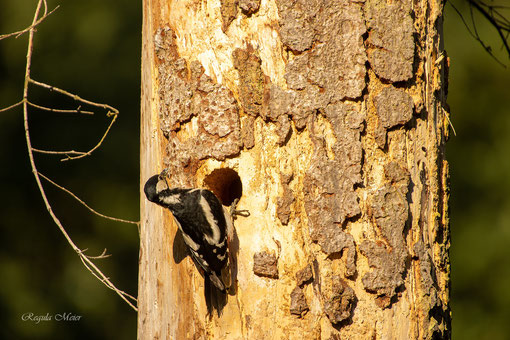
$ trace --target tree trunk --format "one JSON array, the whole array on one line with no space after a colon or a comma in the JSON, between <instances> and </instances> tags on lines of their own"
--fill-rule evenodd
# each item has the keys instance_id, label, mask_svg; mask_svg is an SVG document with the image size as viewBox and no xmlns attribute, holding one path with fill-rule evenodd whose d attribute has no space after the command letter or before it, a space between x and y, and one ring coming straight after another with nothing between
<instances>
[{"instance_id":1,"label":"tree trunk","mask_svg":"<svg viewBox=\"0 0 510 340\"><path fill-rule=\"evenodd\" d=\"M203 291L204 281L191 260L169 212L141 197L141 209L138 338L143 339L422 339L450 338L449 280L448 169L444 149L449 127L446 108L447 64L442 45L442 5L440 0L311 0L255 0L183 1L144 0L142 71L141 154L141 183L168 166L174 187L208 187L227 205L240 196L238 208L249 210L250 216L235 219L236 235L230 242L235 280L226 305L217 313L208 314Z\"/></svg>"}]
</instances>

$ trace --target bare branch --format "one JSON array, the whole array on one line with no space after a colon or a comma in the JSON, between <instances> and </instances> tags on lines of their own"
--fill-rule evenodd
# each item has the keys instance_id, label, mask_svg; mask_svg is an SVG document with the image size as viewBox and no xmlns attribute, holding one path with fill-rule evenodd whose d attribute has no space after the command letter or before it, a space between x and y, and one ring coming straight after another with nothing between
<instances>
[{"instance_id":1,"label":"bare branch","mask_svg":"<svg viewBox=\"0 0 510 340\"><path fill-rule=\"evenodd\" d=\"M46 8L46 4L45 0L39 0L34 15L33 21L29 30L29 34L26 60L25 79L23 91L23 115L26 141L28 154L30 163L34 177L46 207L51 217L75 252L79 255L81 261L89 271L109 288L113 290L130 306L135 310L138 308L127 298L137 301L134 297L116 288L109 279L101 271L76 245L72 240L60 221L54 213L43 188L38 170L35 163L30 136L28 120L28 90L30 81L31 64L33 49L33 43L35 28L35 24L40 20L39 16L42 5ZM114 121L118 111L112 108L114 113ZM109 105L101 104L101 106L110 109ZM98 106L95 102L92 105Z\"/></svg>"},{"instance_id":2,"label":"bare branch","mask_svg":"<svg viewBox=\"0 0 510 340\"><path fill-rule=\"evenodd\" d=\"M111 256L111 254L107 254L107 249L105 248L102 253L102 254L98 256L94 256L86 255L84 255L88 257L86 258L93 259L102 259L107 258Z\"/></svg>"},{"instance_id":3,"label":"bare branch","mask_svg":"<svg viewBox=\"0 0 510 340\"><path fill-rule=\"evenodd\" d=\"M104 276L104 275L93 263L87 256L81 254L80 257L81 260L84 265L89 271L93 275L101 282L107 287L111 289L117 293L122 299L136 311L138 311L137 307L132 304L128 299L128 298L136 302L137 300L136 298L129 294L117 289L111 282L108 277Z\"/></svg>"},{"instance_id":4,"label":"bare branch","mask_svg":"<svg viewBox=\"0 0 510 340\"><path fill-rule=\"evenodd\" d=\"M91 149L83 154L75 156L68 156L67 158L61 159L61 161L65 161L77 159L82 158L88 156L98 148L99 148L108 134L110 130L117 118L117 114L114 114L112 119L107 129L98 143Z\"/></svg>"},{"instance_id":5,"label":"bare branch","mask_svg":"<svg viewBox=\"0 0 510 340\"><path fill-rule=\"evenodd\" d=\"M76 95L64 90L51 85L36 81L30 78L27 80L35 85L45 88L51 91L54 91L69 97L77 101L93 106L102 108L110 111L109 114L113 114L115 115L119 113L119 111L111 106L106 104L98 103L87 100L82 98L77 95Z\"/></svg>"},{"instance_id":6,"label":"bare branch","mask_svg":"<svg viewBox=\"0 0 510 340\"><path fill-rule=\"evenodd\" d=\"M100 140L94 147L87 151L77 151L73 150L63 151L45 150L39 149L32 147L32 151L38 153L54 155L63 155L67 156L60 161L65 161L78 159L83 158L92 154L95 150L99 148L105 139L114 123L118 115L114 114L112 119L106 131L102 136Z\"/></svg>"},{"instance_id":7,"label":"bare branch","mask_svg":"<svg viewBox=\"0 0 510 340\"><path fill-rule=\"evenodd\" d=\"M18 102L5 108L1 109L0 108L0 112L2 112L7 111L20 105L23 103L23 100L22 100Z\"/></svg>"},{"instance_id":8,"label":"bare branch","mask_svg":"<svg viewBox=\"0 0 510 340\"><path fill-rule=\"evenodd\" d=\"M507 37L502 33L505 31L510 33L510 27L506 27L503 23L495 18L495 13L502 16L497 10L494 6L489 5L473 0L469 0L470 5L477 9L479 13L481 13L486 19L497 31L504 46L506 51L510 58L510 47L507 41Z\"/></svg>"},{"instance_id":9,"label":"bare branch","mask_svg":"<svg viewBox=\"0 0 510 340\"><path fill-rule=\"evenodd\" d=\"M39 171L38 175L56 187L70 195L90 211L96 215L104 218L118 222L133 224L137 225L140 223L138 222L116 218L102 214L96 211L89 206L72 192L64 187L56 183L40 172Z\"/></svg>"},{"instance_id":10,"label":"bare branch","mask_svg":"<svg viewBox=\"0 0 510 340\"><path fill-rule=\"evenodd\" d=\"M59 6L56 6L53 10L48 13L47 12L47 5L45 0L44 3L45 8L44 10L45 14L34 23L28 27L22 30L6 34L0 35L0 40L1 40L14 36L17 38L23 34L33 29L59 8Z\"/></svg>"},{"instance_id":11,"label":"bare branch","mask_svg":"<svg viewBox=\"0 0 510 340\"><path fill-rule=\"evenodd\" d=\"M87 154L85 152L75 151L76 150L62 151L44 150L40 149L32 148L32 151L35 152L44 154L61 155L66 155L67 157L66 159L70 157L70 155L83 155Z\"/></svg>"},{"instance_id":12,"label":"bare branch","mask_svg":"<svg viewBox=\"0 0 510 340\"><path fill-rule=\"evenodd\" d=\"M64 154L68 157L61 159L61 161L65 161L79 159L88 156L93 152L100 147L108 134L110 130L117 118L119 111L115 108L107 104L99 103L84 99L77 95L71 93L62 89L28 78L28 81L33 84L47 89L51 91L54 91L69 97L76 101L78 101L91 106L102 108L108 110L107 115L108 117L113 116L113 117L108 127L98 143L92 148L88 151L84 152L79 152L73 151L69 152L61 151L53 151L37 150L37 152L49 154ZM79 111L84 113L90 111Z\"/></svg>"},{"instance_id":13,"label":"bare branch","mask_svg":"<svg viewBox=\"0 0 510 340\"><path fill-rule=\"evenodd\" d=\"M81 105L76 109L58 109L50 108L35 104L31 102L28 102L29 105L33 107L51 112L60 113L76 113L83 114L92 115L95 113L91 111L81 110Z\"/></svg>"},{"instance_id":14,"label":"bare branch","mask_svg":"<svg viewBox=\"0 0 510 340\"><path fill-rule=\"evenodd\" d=\"M453 4L451 0L448 0L448 2L459 16L469 33L485 50L494 60L504 67L507 66L499 60L494 54L492 48L483 41L478 32L474 15L474 10L479 13L495 28L502 43L503 47L510 58L510 45L508 41L510 33L510 22L501 11L510 8L507 6L489 5L480 0L466 0L469 5L469 12L472 30L463 15L457 7Z\"/></svg>"}]
</instances>

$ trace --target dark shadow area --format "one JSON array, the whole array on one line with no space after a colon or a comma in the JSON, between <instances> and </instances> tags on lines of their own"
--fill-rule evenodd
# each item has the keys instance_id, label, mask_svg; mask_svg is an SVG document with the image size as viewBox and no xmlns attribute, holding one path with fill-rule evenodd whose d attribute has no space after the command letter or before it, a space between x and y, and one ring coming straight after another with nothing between
<instances>
[{"instance_id":1,"label":"dark shadow area","mask_svg":"<svg viewBox=\"0 0 510 340\"><path fill-rule=\"evenodd\" d=\"M189 255L189 252L184 240L182 233L179 228L177 230L174 237L172 253L173 255L174 262L178 264L185 258Z\"/></svg>"},{"instance_id":2,"label":"dark shadow area","mask_svg":"<svg viewBox=\"0 0 510 340\"><path fill-rule=\"evenodd\" d=\"M237 280L236 282L238 268L237 263L237 256L239 249L239 241L234 224L233 238L228 240L230 275L230 279L231 285L227 292L222 292L215 287L204 273L204 271L191 255L183 239L182 233L178 228L174 237L172 252L175 263L180 264L188 255L192 259L195 266L198 271L204 279L204 296L209 316L215 310L218 316L220 316L224 307L226 304L228 299L228 295L233 296L237 293Z\"/></svg>"}]
</instances>

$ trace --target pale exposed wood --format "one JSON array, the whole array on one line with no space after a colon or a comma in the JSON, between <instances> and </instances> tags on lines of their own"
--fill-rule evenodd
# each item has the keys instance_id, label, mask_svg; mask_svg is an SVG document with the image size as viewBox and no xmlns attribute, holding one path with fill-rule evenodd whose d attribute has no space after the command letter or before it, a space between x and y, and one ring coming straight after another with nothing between
<instances>
[{"instance_id":1,"label":"pale exposed wood","mask_svg":"<svg viewBox=\"0 0 510 340\"><path fill-rule=\"evenodd\" d=\"M150 204L142 197L141 202L141 211L138 310L139 308L138 339L183 339L188 338L197 331L193 327L192 310L180 306L188 306L190 301L189 286L183 283L189 283L189 268L185 264L178 266L173 265L171 246L176 229L170 214L155 206ZM159 126L157 94L157 71L154 62L154 46L152 37L154 30L160 19L159 14L161 6L158 1L144 1L142 63L141 141L140 146L141 171L140 184L142 194L144 184L147 178L162 169L162 159L163 141Z\"/></svg>"}]
</instances>

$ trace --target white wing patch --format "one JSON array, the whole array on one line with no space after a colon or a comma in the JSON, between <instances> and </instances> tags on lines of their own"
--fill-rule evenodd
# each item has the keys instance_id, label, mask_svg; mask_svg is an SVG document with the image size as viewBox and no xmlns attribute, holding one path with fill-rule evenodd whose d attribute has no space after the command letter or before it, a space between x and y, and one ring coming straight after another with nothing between
<instances>
[{"instance_id":1,"label":"white wing patch","mask_svg":"<svg viewBox=\"0 0 510 340\"><path fill-rule=\"evenodd\" d=\"M207 263L204 259L202 255L199 254L195 251L191 250L191 253L192 257L201 268L209 274L211 272L210 268Z\"/></svg>"},{"instance_id":2,"label":"white wing patch","mask_svg":"<svg viewBox=\"0 0 510 340\"><path fill-rule=\"evenodd\" d=\"M225 238L221 243L217 244L216 245L217 248L222 248L225 244Z\"/></svg>"},{"instance_id":3,"label":"white wing patch","mask_svg":"<svg viewBox=\"0 0 510 340\"><path fill-rule=\"evenodd\" d=\"M162 202L168 205L172 205L177 204L181 202L180 195L181 194L175 194L173 195L165 196L162 198Z\"/></svg>"},{"instance_id":4,"label":"white wing patch","mask_svg":"<svg viewBox=\"0 0 510 340\"><path fill-rule=\"evenodd\" d=\"M199 203L202 208L207 221L210 227L211 227L212 237L206 234L204 235L207 242L211 245L217 245L220 239L220 231L216 220L213 215L210 207L206 199L201 195L201 198Z\"/></svg>"}]
</instances>

